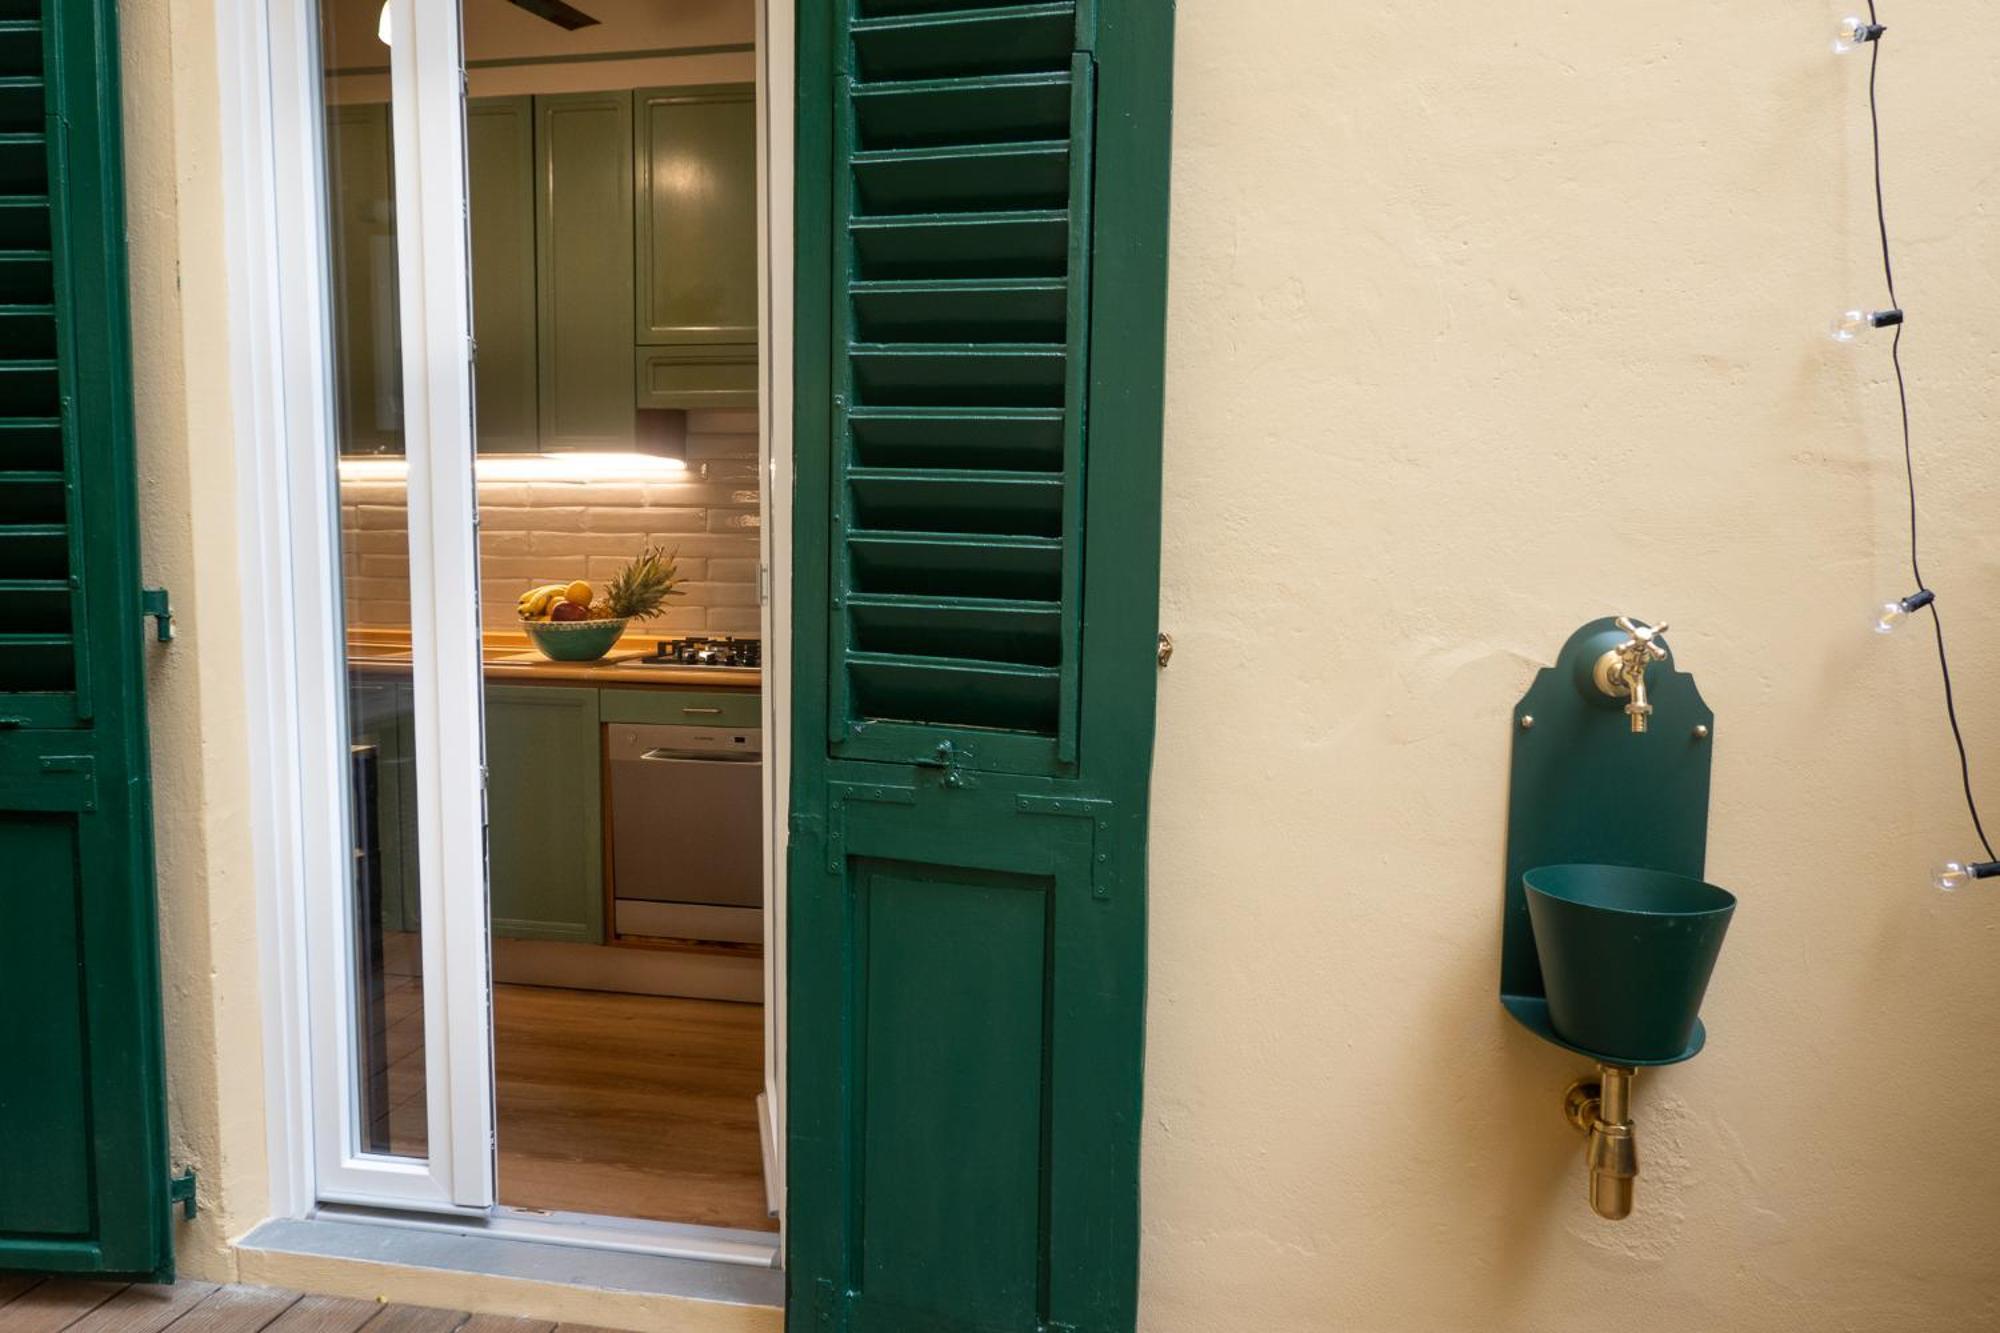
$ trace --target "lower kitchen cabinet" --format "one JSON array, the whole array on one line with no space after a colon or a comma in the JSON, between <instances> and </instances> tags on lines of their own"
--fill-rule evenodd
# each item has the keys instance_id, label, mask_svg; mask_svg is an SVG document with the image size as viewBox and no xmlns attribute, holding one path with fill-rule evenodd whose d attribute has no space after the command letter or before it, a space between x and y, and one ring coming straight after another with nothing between
<instances>
[{"instance_id":1,"label":"lower kitchen cabinet","mask_svg":"<svg viewBox=\"0 0 2000 1333\"><path fill-rule=\"evenodd\" d=\"M488 685L486 692L489 852L492 929L496 937L595 943L604 940L603 834L598 690L585 688Z\"/></svg>"}]
</instances>

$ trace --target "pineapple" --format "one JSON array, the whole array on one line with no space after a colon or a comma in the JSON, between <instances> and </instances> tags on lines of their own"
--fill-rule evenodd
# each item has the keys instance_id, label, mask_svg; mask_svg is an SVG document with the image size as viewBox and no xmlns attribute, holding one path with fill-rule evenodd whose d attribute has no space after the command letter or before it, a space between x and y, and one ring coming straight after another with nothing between
<instances>
[{"instance_id":1,"label":"pineapple","mask_svg":"<svg viewBox=\"0 0 2000 1333\"><path fill-rule=\"evenodd\" d=\"M667 553L654 546L648 546L629 562L608 584L603 599L591 608L592 618L646 619L658 614L667 597L679 595L675 560L678 552Z\"/></svg>"}]
</instances>

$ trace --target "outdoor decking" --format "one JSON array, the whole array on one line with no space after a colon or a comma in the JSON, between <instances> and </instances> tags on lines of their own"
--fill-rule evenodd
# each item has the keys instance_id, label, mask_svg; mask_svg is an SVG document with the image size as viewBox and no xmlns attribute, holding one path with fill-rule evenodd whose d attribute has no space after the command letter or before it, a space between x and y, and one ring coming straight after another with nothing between
<instances>
[{"instance_id":1,"label":"outdoor decking","mask_svg":"<svg viewBox=\"0 0 2000 1333\"><path fill-rule=\"evenodd\" d=\"M33 1277L0 1273L0 1329L8 1333L360 1333L598 1333L609 1332L591 1326L386 1304L361 1299L307 1295L265 1288L186 1282L171 1286L131 1285Z\"/></svg>"}]
</instances>

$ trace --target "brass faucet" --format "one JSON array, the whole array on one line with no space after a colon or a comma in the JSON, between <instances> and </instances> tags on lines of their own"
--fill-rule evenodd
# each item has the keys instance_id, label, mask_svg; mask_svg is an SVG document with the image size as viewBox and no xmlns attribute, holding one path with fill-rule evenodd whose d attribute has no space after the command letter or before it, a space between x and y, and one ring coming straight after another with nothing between
<instances>
[{"instance_id":1,"label":"brass faucet","mask_svg":"<svg viewBox=\"0 0 2000 1333\"><path fill-rule=\"evenodd\" d=\"M1653 709L1647 694L1646 672L1651 663L1667 659L1668 650L1658 638L1667 631L1668 625L1650 626L1621 615L1615 625L1629 636L1625 642L1604 652L1596 662L1593 673L1596 685L1607 696L1628 698L1624 711L1630 720L1630 728L1633 734L1646 734Z\"/></svg>"},{"instance_id":2,"label":"brass faucet","mask_svg":"<svg viewBox=\"0 0 2000 1333\"><path fill-rule=\"evenodd\" d=\"M1636 1073L1634 1068L1600 1064L1597 1082L1579 1081L1567 1089L1564 1111L1574 1127L1587 1134L1586 1161L1589 1174L1589 1201L1594 1211L1606 1220L1625 1220L1633 1210L1635 1180L1639 1172L1630 1106L1631 1086Z\"/></svg>"}]
</instances>

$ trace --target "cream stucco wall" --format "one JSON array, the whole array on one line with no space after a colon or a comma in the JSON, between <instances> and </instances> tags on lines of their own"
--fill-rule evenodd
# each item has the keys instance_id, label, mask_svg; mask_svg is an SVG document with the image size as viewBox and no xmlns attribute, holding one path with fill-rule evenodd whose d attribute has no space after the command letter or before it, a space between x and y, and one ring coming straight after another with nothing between
<instances>
[{"instance_id":1,"label":"cream stucco wall","mask_svg":"<svg viewBox=\"0 0 2000 1333\"><path fill-rule=\"evenodd\" d=\"M1868 636L1870 604L1907 587L1893 403L1880 344L1840 351L1820 336L1828 313L1879 294L1866 190L1862 65L1826 53L1838 6L1518 4L1501 15L1449 4L1186 0L1180 5L1163 619L1181 649L1163 680L1156 791L1142 1325L1152 1333L1513 1330L1958 1330L2000 1326L2000 1172L1977 1138L2000 1084L1998 898L1929 892L1926 863L1968 848L1926 643ZM201 1168L207 1212L181 1239L186 1270L217 1278L237 1271L225 1242L261 1217L266 1193L233 492L212 0L124 0L135 313L148 575L174 586L183 638L160 662L153 695L175 1151ZM1709 1002L1712 1047L1696 1062L1640 1081L1641 1211L1614 1228L1586 1211L1577 1144L1555 1104L1579 1064L1511 1027L1494 1002L1509 706L1575 624L1614 610L1674 621L1676 651L1718 713L1711 874L1744 899ZM1993 435L2000 70L1986 5L1939 0L1892 23L1883 88L1933 582L1948 608L1974 756L2000 755L1999 546L1980 529L1995 500ZM474 1304L478 1290L440 1283L437 1298Z\"/></svg>"},{"instance_id":2,"label":"cream stucco wall","mask_svg":"<svg viewBox=\"0 0 2000 1333\"><path fill-rule=\"evenodd\" d=\"M1865 632L1872 604L1908 590L1901 467L1885 342L1841 350L1822 335L1832 311L1881 299L1866 170L1865 64L1829 54L1835 4L1441 4L1181 3L1179 28L1163 620L1180 649L1163 678L1153 842L1143 1326L1152 1331L1962 1330L2000 1327L2000 1169L1953 1127L1982 1125L2000 1088L1995 895L1938 896L1925 885L1932 858L1971 850L1924 629L1889 642ZM1709 1000L1709 1051L1639 1084L1640 1213L1619 1227L1594 1220L1559 1094L1583 1064L1515 1029L1495 1001L1510 706L1578 623L1618 610L1674 623L1676 652L1718 714L1709 871L1742 898ZM2000 548L1989 533L2000 476L1993 463L2000 77L1989 5L1884 6L1888 174L1925 498L1929 578L1948 610L1964 716L1991 806L2000 811Z\"/></svg>"},{"instance_id":3,"label":"cream stucco wall","mask_svg":"<svg viewBox=\"0 0 2000 1333\"><path fill-rule=\"evenodd\" d=\"M196 1277L229 1277L234 1271L228 1240L264 1216L267 1188L256 915L246 760L238 503L228 375L227 261L223 244L213 0L122 0L118 7L123 54L129 245L144 577L172 591L179 639L151 655L149 688L172 1146L176 1163L197 1169L202 1213L176 1236L181 1270Z\"/></svg>"}]
</instances>

